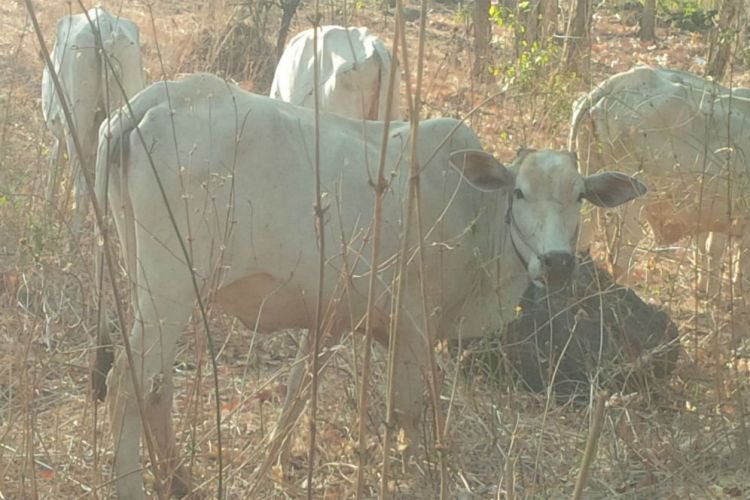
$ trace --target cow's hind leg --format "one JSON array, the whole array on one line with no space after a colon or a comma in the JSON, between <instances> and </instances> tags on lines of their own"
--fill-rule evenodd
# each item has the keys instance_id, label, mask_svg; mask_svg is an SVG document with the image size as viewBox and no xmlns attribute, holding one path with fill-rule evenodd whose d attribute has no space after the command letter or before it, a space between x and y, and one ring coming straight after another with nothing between
<instances>
[{"instance_id":1,"label":"cow's hind leg","mask_svg":"<svg viewBox=\"0 0 750 500\"><path fill-rule=\"evenodd\" d=\"M49 170L45 192L46 212L47 220L51 219L57 207L57 190L59 179L59 174L61 169L63 148L62 141L55 137L49 160Z\"/></svg>"},{"instance_id":2,"label":"cow's hind leg","mask_svg":"<svg viewBox=\"0 0 750 500\"><path fill-rule=\"evenodd\" d=\"M127 359L124 352L120 352L115 362L114 370L109 374L107 395L109 400L110 420L114 444L113 478L115 483L118 500L137 500L145 498L143 488L143 479L139 456L139 448L142 426L141 418L130 377Z\"/></svg>"},{"instance_id":3,"label":"cow's hind leg","mask_svg":"<svg viewBox=\"0 0 750 500\"><path fill-rule=\"evenodd\" d=\"M78 245L85 223L86 218L88 211L89 199L89 195L81 165L79 164L76 169L74 183L75 207L71 223L71 250L74 250Z\"/></svg>"},{"instance_id":4,"label":"cow's hind leg","mask_svg":"<svg viewBox=\"0 0 750 500\"><path fill-rule=\"evenodd\" d=\"M156 476L167 484L156 485L166 491L171 480L176 476L172 489L175 494L186 494L188 487L188 475L179 468L171 415L173 390L172 371L177 339L192 308L193 300L188 292L191 284L188 280L183 287L168 287L172 291L179 290L182 296L167 297L140 293L139 305L140 314L133 327L130 339L134 368L141 393L143 411L156 461ZM123 350L119 355L109 381L110 412L115 448L113 471L119 500L144 499L142 470L139 457L139 444L143 429L141 415L128 361Z\"/></svg>"}]
</instances>

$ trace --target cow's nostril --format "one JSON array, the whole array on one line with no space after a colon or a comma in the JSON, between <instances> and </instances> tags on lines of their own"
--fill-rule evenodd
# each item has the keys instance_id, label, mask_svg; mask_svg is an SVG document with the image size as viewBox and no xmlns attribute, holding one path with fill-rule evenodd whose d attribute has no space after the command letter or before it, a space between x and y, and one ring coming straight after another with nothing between
<instances>
[{"instance_id":1,"label":"cow's nostril","mask_svg":"<svg viewBox=\"0 0 750 500\"><path fill-rule=\"evenodd\" d=\"M574 264L574 256L566 252L550 252L540 256L540 260L543 267L549 270L566 271L571 269Z\"/></svg>"}]
</instances>

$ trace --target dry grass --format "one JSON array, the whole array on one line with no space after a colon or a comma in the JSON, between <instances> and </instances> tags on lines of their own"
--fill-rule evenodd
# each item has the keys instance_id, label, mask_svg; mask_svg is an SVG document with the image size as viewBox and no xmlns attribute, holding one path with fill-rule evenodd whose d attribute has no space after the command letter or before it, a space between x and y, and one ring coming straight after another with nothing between
<instances>
[{"instance_id":1,"label":"dry grass","mask_svg":"<svg viewBox=\"0 0 750 500\"><path fill-rule=\"evenodd\" d=\"M70 212L64 208L45 219L41 194L46 183L48 143L38 104L41 64L22 9L12 2L0 3L0 262L0 393L0 499L107 497L109 490L110 441L104 409L87 398L96 309L92 277L94 237L84 237L79 252L63 252ZM750 370L746 323L734 316L726 295L711 304L694 296L689 250L680 248L667 252L640 252L638 293L667 309L680 328L684 352L675 373L652 401L637 395L611 398L585 498L750 498L750 455L741 445ZM562 498L571 497L587 432L590 409L519 392L507 380L500 383L481 377L464 380L452 354L440 352L445 409L450 419L446 454L451 483L450 498L508 498L511 487L515 498ZM223 414L227 498L242 499L264 454L263 445L281 405L286 371L295 351L295 336L287 332L255 337L230 318L215 316L211 325L220 347L220 394L212 393L200 329L190 328L183 339L177 361L175 414L180 443L202 493L209 497L215 487L217 462L211 402L220 397ZM356 474L356 375L360 367L352 346L358 339L345 342L322 377L319 413L319 461L315 466L315 498L351 498ZM208 13L197 1L163 0L153 3L153 19L143 4L124 2L121 11L141 25L144 54L150 81L188 69L209 68L211 61L195 60L217 41L205 38L207 32L221 33L229 8ZM588 83L569 79L557 91L510 93L489 103L471 119L487 148L508 160L521 144L562 147L566 138L568 117L557 104L570 102ZM499 83L477 85L466 76L470 61L468 27L458 20L455 10L439 4L431 14L424 96L427 116L462 116L501 87ZM612 16L597 16L593 82L640 61L658 63L666 56L673 67L689 69L705 44L693 35L661 32L663 42L652 48L623 35L623 26ZM275 470L255 498L302 498L306 484L306 426L298 425L292 449L292 467L284 478ZM368 486L367 497L376 497L383 421L384 353L375 348L376 392L371 396ZM400 485L398 498L436 498L438 453L427 440L419 462L423 473ZM373 11L359 11L352 22L366 24L389 40L391 19ZM43 2L38 11L46 33L53 34L54 20L65 12L63 3ZM298 15L292 33L307 27L306 12ZM264 93L265 79L245 85ZM748 83L750 72L738 71L736 81ZM498 47L507 41L508 33L498 32ZM112 11L120 10L119 2L103 2ZM409 40L413 44L417 26L409 25ZM241 79L253 79L246 64ZM511 63L499 54L498 68Z\"/></svg>"}]
</instances>

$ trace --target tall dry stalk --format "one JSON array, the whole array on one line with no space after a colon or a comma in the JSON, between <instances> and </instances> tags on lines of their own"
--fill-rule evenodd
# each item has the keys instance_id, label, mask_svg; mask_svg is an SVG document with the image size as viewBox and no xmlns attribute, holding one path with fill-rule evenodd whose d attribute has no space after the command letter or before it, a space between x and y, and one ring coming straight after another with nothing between
<instances>
[{"instance_id":1,"label":"tall dry stalk","mask_svg":"<svg viewBox=\"0 0 750 500\"><path fill-rule=\"evenodd\" d=\"M426 353L430 370L429 388L432 401L435 433L435 447L438 453L440 485L439 494L441 500L445 500L447 493L447 480L448 474L445 456L446 447L445 439L448 429L444 425L444 421L440 398L440 385L434 350L436 343L435 332L430 320L429 308L425 291L424 238L421 213L420 190L420 165L417 158L418 135L421 105L421 95L424 66L425 34L427 11L427 0L421 0L421 6L417 66L417 76L414 99L413 114L411 118L411 169L410 183L412 184L410 192L414 200L416 213L418 248L418 260L423 321L423 329L426 334L427 340Z\"/></svg>"},{"instance_id":2,"label":"tall dry stalk","mask_svg":"<svg viewBox=\"0 0 750 500\"><path fill-rule=\"evenodd\" d=\"M381 236L383 196L389 185L384 176L390 125L392 104L395 82L396 69L392 68L389 77L380 154L378 168L375 180L371 181L374 193L374 207L370 263L371 271L368 279L367 308L365 323L365 338L363 348L363 361L360 386L360 395L358 409L359 431L358 454L358 466L356 484L356 499L361 500L364 490L364 474L367 463L366 448L367 422L372 341L372 323L375 295L375 285L380 256L380 240ZM392 49L392 56L395 62L398 57L399 36L401 24L396 21Z\"/></svg>"},{"instance_id":3,"label":"tall dry stalk","mask_svg":"<svg viewBox=\"0 0 750 500\"><path fill-rule=\"evenodd\" d=\"M395 424L393 402L395 394L395 382L394 377L395 355L399 347L400 333L397 326L400 318L400 309L402 297L401 292L403 288L406 276L405 261L404 255L408 253L408 239L411 211L407 209L405 213L402 247L400 253L397 273L394 279L395 298L391 302L391 313L388 349L386 403L386 423L385 427L381 468L380 495L381 500L388 498L388 487L390 472L390 457L393 434ZM410 89L410 78L408 62L408 47L406 43L402 0L397 0L397 7L396 22L398 26L395 33L401 37L402 60L405 82L406 95L410 118L413 117L413 105ZM408 197L411 203L411 192Z\"/></svg>"},{"instance_id":4,"label":"tall dry stalk","mask_svg":"<svg viewBox=\"0 0 750 500\"><path fill-rule=\"evenodd\" d=\"M104 263L111 281L118 319L122 331L126 331L124 315L121 306L121 298L119 292L114 284L117 275L113 260L113 253L111 241L104 229L105 225L104 215L101 206L97 200L90 168L86 165L87 159L84 154L71 112L67 104L63 90L53 64L32 4L30 0L25 0L25 5L38 41L41 55L48 70L61 106L66 123L73 140L74 147L81 163L81 167L87 191L91 200L97 226L102 232L103 243L102 248ZM137 396L137 405L140 417L145 421L145 407L134 367L134 356L127 336L123 334L123 341L128 362L131 369L131 381ZM144 424L144 439L149 457L153 464L157 464L153 434L148 427ZM107 57L103 57L107 64L111 64ZM98 30L94 29L94 33L99 34ZM157 493L162 496L157 488Z\"/></svg>"},{"instance_id":5,"label":"tall dry stalk","mask_svg":"<svg viewBox=\"0 0 750 500\"><path fill-rule=\"evenodd\" d=\"M313 476L316 441L316 422L319 375L319 358L323 303L325 261L325 246L324 209L322 205L320 170L320 104L319 89L320 71L318 57L319 7L319 0L315 0L314 5L313 30L313 85L314 111L314 157L315 189L314 222L318 239L319 259L318 293L316 302L315 325L313 333L311 405L310 415L307 481L307 500L313 500Z\"/></svg>"},{"instance_id":6,"label":"tall dry stalk","mask_svg":"<svg viewBox=\"0 0 750 500\"><path fill-rule=\"evenodd\" d=\"M188 250L185 240L179 230L171 208L167 201L165 190L147 145L137 125L134 129L140 143L146 152L150 168L153 173L163 200L171 226L174 230L184 258L186 267L189 271L193 289L200 315L200 320L204 329L211 364L214 394L214 417L217 435L217 448L216 452L218 469L217 486L217 498L221 498L223 489L223 444L221 426L221 402L219 390L218 369L215 349L208 320L207 308L201 293L192 261L192 253ZM151 3L147 7L152 28L155 35L154 40L157 57L163 76L167 75L159 42ZM174 145L177 146L177 138L175 132L174 114L170 114ZM225 237L228 237L231 226L231 221L228 217L225 221ZM168 87L165 85L166 97L172 107L171 99ZM130 104L126 103L129 115L134 116ZM236 167L236 148L232 166ZM235 179L233 175L230 182L234 183ZM233 186L231 192L234 193Z\"/></svg>"},{"instance_id":7,"label":"tall dry stalk","mask_svg":"<svg viewBox=\"0 0 750 500\"><path fill-rule=\"evenodd\" d=\"M604 418L604 412L608 395L606 391L600 391L598 394L594 411L592 417L584 453L581 460L581 464L579 474L577 478L573 495L573 500L579 500L582 498L583 490L588 480L588 473L591 465L596 455L598 441L601 431Z\"/></svg>"},{"instance_id":8,"label":"tall dry stalk","mask_svg":"<svg viewBox=\"0 0 750 500\"><path fill-rule=\"evenodd\" d=\"M736 381L742 380L746 375L740 373L738 359L738 353L741 349L742 340L738 334L738 329L736 313L734 306L735 292L733 284L735 279L739 286L739 292L741 303L740 314L747 314L746 292L744 284L744 270L741 265L738 275L734 277L733 246L733 238L730 230L727 243L729 278L729 316L730 352L735 361L731 363L731 371ZM744 399L742 390L734 390L735 405L738 410L737 421L739 432L736 440L741 460L746 464L745 469L750 470L750 432L747 421L748 414ZM733 200L737 197L733 190L736 177L732 176L731 168L727 168L726 188L727 192L727 218L732 221L735 216ZM747 235L743 235L740 239L740 265L743 261L742 252L750 252L750 248L745 248ZM728 139L727 150L727 165L731 165L732 157L737 154ZM734 75L734 63L730 63L728 87L732 90ZM731 120L728 119L726 125L726 138L732 138ZM731 117L734 100L730 99L728 104L729 108L728 116ZM740 48L740 43L739 37L735 37L735 54ZM717 347L715 357L719 360ZM744 259L750 259L749 255Z\"/></svg>"},{"instance_id":9,"label":"tall dry stalk","mask_svg":"<svg viewBox=\"0 0 750 500\"><path fill-rule=\"evenodd\" d=\"M380 493L381 498L385 498L391 494L388 490L390 453L393 432L395 423L393 401L395 394L395 359L396 351L401 348L400 341L405 333L399 330L399 325L404 291L407 286L407 270L410 250L409 241L413 221L412 217L416 217L418 248L419 285L422 299L423 329L426 335L426 353L430 368L430 389L435 415L436 444L440 452L440 499L445 497L447 485L447 471L442 452L443 419L440 407L438 381L433 348L434 336L429 320L428 307L424 287L424 264L421 223L421 217L419 209L419 173L420 167L417 154L420 105L424 55L424 44L427 9L425 0L422 0L419 34L419 44L417 62L417 79L414 97L411 93L408 50L405 41L403 2L398 0L396 21L398 25L397 32L402 38L403 65L406 78L406 94L409 107L411 149L409 186L407 197L398 270L396 279L395 296L392 315L388 362L387 419L383 453Z\"/></svg>"}]
</instances>

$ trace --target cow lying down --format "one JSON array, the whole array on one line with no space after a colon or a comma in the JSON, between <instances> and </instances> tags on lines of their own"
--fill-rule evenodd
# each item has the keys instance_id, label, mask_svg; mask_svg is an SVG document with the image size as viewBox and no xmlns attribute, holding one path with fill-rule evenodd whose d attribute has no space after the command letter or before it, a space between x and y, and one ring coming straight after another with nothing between
<instances>
[{"instance_id":1,"label":"cow lying down","mask_svg":"<svg viewBox=\"0 0 750 500\"><path fill-rule=\"evenodd\" d=\"M161 477L176 475L181 486L187 486L188 474L179 467L171 418L173 390L172 372L177 340L196 304L193 277L203 297L257 331L314 328L318 289L320 237L326 240L321 325L330 339L364 327L369 276L377 265L373 314L374 337L385 345L393 317L396 321L394 426L402 428L409 443L416 443L422 410L430 331L437 337L481 336L508 323L523 292L532 282L556 288L568 281L575 264L575 245L583 199L608 208L629 201L647 191L640 182L618 172L580 176L574 155L564 151L523 150L508 167L484 151L474 131L453 118L426 120L419 124L420 208L422 242L411 233L400 314L391 309L409 185L409 123L390 124L385 171L390 181L383 200L379 263L371 262L374 195L371 183L378 164L384 124L351 120L325 113L320 115L320 182L326 204L324 227L316 229L312 212L316 186L314 111L246 92L214 76L202 74L181 80L153 84L130 101L133 116L124 108L101 129L97 163L98 197L108 194L131 281L135 318L129 338L146 420L154 439ZM113 472L119 500L145 498L138 447L143 426L128 360L121 352L107 381L115 448Z\"/></svg>"}]
</instances>

